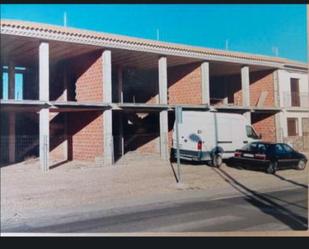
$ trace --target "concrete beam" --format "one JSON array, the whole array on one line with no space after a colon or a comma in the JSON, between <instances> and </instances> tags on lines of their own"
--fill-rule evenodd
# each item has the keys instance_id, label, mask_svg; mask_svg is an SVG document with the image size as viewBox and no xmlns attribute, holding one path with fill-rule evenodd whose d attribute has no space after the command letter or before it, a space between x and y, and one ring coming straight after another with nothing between
<instances>
[{"instance_id":1,"label":"concrete beam","mask_svg":"<svg viewBox=\"0 0 309 249\"><path fill-rule=\"evenodd\" d=\"M202 98L202 104L206 104L210 105L210 95L209 86L210 82L209 77L209 62L203 62L201 65L201 76Z\"/></svg>"},{"instance_id":2,"label":"concrete beam","mask_svg":"<svg viewBox=\"0 0 309 249\"><path fill-rule=\"evenodd\" d=\"M250 83L249 72L249 67L247 66L245 66L241 68L241 79L242 97L242 105L246 107L249 106L250 106L250 91L249 87Z\"/></svg>"},{"instance_id":3,"label":"concrete beam","mask_svg":"<svg viewBox=\"0 0 309 249\"><path fill-rule=\"evenodd\" d=\"M103 113L103 129L104 135L103 133L104 139L104 164L107 165L112 165L114 162L114 152L112 126L112 110L105 110ZM102 55L103 59L102 69L103 73L103 101L107 103L111 103L112 101L112 70L111 51L109 50L105 50Z\"/></svg>"},{"instance_id":4,"label":"concrete beam","mask_svg":"<svg viewBox=\"0 0 309 249\"><path fill-rule=\"evenodd\" d=\"M16 140L15 133L16 128L15 127L16 121L16 117L14 112L10 112L8 117L9 125L9 144L8 148L9 154L9 163L14 163L16 160L16 155L15 146Z\"/></svg>"},{"instance_id":5,"label":"concrete beam","mask_svg":"<svg viewBox=\"0 0 309 249\"><path fill-rule=\"evenodd\" d=\"M159 70L158 69L159 75L159 100L160 104L166 104L168 103L167 96L168 83L167 78L167 58L165 57L160 57L158 62ZM168 110L164 110L160 112L160 154L162 159L164 160L168 160Z\"/></svg>"},{"instance_id":6,"label":"concrete beam","mask_svg":"<svg viewBox=\"0 0 309 249\"><path fill-rule=\"evenodd\" d=\"M8 99L15 99L15 64L12 62L10 62L8 68L9 66L8 71Z\"/></svg>"},{"instance_id":7,"label":"concrete beam","mask_svg":"<svg viewBox=\"0 0 309 249\"><path fill-rule=\"evenodd\" d=\"M40 163L41 169L46 172L49 168L49 139L50 141L49 132L49 109L45 108L39 111L39 136L40 150L39 148ZM49 101L49 43L42 42L39 46L39 97L40 101Z\"/></svg>"}]
</instances>

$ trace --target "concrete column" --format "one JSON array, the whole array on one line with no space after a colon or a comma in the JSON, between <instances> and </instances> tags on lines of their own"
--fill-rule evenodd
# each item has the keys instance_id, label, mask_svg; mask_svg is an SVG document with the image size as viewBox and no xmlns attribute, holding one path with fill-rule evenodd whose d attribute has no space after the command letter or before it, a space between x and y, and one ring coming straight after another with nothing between
<instances>
[{"instance_id":1,"label":"concrete column","mask_svg":"<svg viewBox=\"0 0 309 249\"><path fill-rule=\"evenodd\" d=\"M160 112L160 154L162 159L164 160L168 160L168 110L164 110ZM167 83L168 85L167 78L167 58L165 57L160 57L158 63L159 68L158 73L159 71L159 98L160 104L167 104Z\"/></svg>"},{"instance_id":2,"label":"concrete column","mask_svg":"<svg viewBox=\"0 0 309 249\"><path fill-rule=\"evenodd\" d=\"M112 165L114 161L113 137L112 130L112 110L106 110L103 112L104 140L104 164L107 165ZM103 59L103 69L102 67L103 73L103 83L102 81L103 87L103 102L110 103L112 102L112 72L111 51L109 50L105 50L102 55Z\"/></svg>"},{"instance_id":3,"label":"concrete column","mask_svg":"<svg viewBox=\"0 0 309 249\"><path fill-rule=\"evenodd\" d=\"M8 148L9 154L9 162L13 164L16 160L16 154L15 149L16 137L15 133L16 133L15 125L16 121L16 117L14 112L10 112L8 117L9 127L9 144ZM8 72L8 99L15 99L15 64L11 62L9 63Z\"/></svg>"},{"instance_id":4,"label":"concrete column","mask_svg":"<svg viewBox=\"0 0 309 249\"><path fill-rule=\"evenodd\" d=\"M278 70L275 70L273 73L274 95L274 105L275 107L279 107L280 105L280 98L279 83ZM280 113L276 113L275 116L276 135L276 141L279 142L283 142L282 129Z\"/></svg>"},{"instance_id":5,"label":"concrete column","mask_svg":"<svg viewBox=\"0 0 309 249\"><path fill-rule=\"evenodd\" d=\"M49 109L44 108L39 111L39 121L40 143L40 148L39 152L40 158L40 166L43 171L47 171L49 168L49 139L50 141L49 132ZM39 99L42 101L49 101L49 43L42 42L39 46Z\"/></svg>"},{"instance_id":6,"label":"concrete column","mask_svg":"<svg viewBox=\"0 0 309 249\"><path fill-rule=\"evenodd\" d=\"M118 80L118 102L123 103L123 70L122 66L118 66L117 72L118 78L117 76Z\"/></svg>"},{"instance_id":7,"label":"concrete column","mask_svg":"<svg viewBox=\"0 0 309 249\"><path fill-rule=\"evenodd\" d=\"M15 99L15 64L12 62L10 62L8 68L8 99Z\"/></svg>"},{"instance_id":8,"label":"concrete column","mask_svg":"<svg viewBox=\"0 0 309 249\"><path fill-rule=\"evenodd\" d=\"M247 66L245 66L241 68L241 79L242 97L242 104L245 108L246 107L250 106L250 91L249 86L250 82L249 73L249 67Z\"/></svg>"},{"instance_id":9,"label":"concrete column","mask_svg":"<svg viewBox=\"0 0 309 249\"><path fill-rule=\"evenodd\" d=\"M119 65L117 69L118 87L118 101L119 103L123 103L123 69L121 65ZM119 119L120 119L119 126L119 136L118 134L119 143L118 141L119 146L119 150L121 155L124 155L124 145L123 128L123 121L122 114L121 112Z\"/></svg>"},{"instance_id":10,"label":"concrete column","mask_svg":"<svg viewBox=\"0 0 309 249\"><path fill-rule=\"evenodd\" d=\"M209 77L209 63L207 62L203 62L201 65L201 71L202 95L202 104L206 104L210 105L210 95L209 86L210 82Z\"/></svg>"},{"instance_id":11,"label":"concrete column","mask_svg":"<svg viewBox=\"0 0 309 249\"><path fill-rule=\"evenodd\" d=\"M0 63L0 99L3 99L3 67Z\"/></svg>"},{"instance_id":12,"label":"concrete column","mask_svg":"<svg viewBox=\"0 0 309 249\"><path fill-rule=\"evenodd\" d=\"M63 148L64 160L69 160L68 149L68 113L63 113L64 117L64 137ZM63 98L66 103L68 100L68 77L67 68L66 64L64 65L63 66L63 84L64 82Z\"/></svg>"},{"instance_id":13,"label":"concrete column","mask_svg":"<svg viewBox=\"0 0 309 249\"><path fill-rule=\"evenodd\" d=\"M15 132L15 119L16 117L14 112L10 112L8 116L9 126L9 144L8 148L9 152L9 163L14 163L16 160L15 145L16 141Z\"/></svg>"}]
</instances>

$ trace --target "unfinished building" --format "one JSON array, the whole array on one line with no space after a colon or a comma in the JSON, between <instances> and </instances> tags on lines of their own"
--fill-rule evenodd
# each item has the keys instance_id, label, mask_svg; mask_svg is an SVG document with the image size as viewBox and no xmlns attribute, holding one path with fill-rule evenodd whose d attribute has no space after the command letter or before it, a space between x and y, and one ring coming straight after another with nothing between
<instances>
[{"instance_id":1,"label":"unfinished building","mask_svg":"<svg viewBox=\"0 0 309 249\"><path fill-rule=\"evenodd\" d=\"M208 110L241 113L249 119L257 131L262 134L264 140L275 141L281 138L276 129L279 121L278 114L281 110L278 98L278 70L286 70L290 69L307 71L306 65L281 58L277 58L188 46L129 37L21 21L1 20L1 84L0 88L1 120L1 164L5 165L21 161L30 156L39 157L42 169L47 171L55 163L70 160L94 161L100 164L111 165L129 151L159 154L163 160L169 160L169 150L172 144L172 130L174 119L174 107L179 104L185 109Z\"/></svg>"}]
</instances>

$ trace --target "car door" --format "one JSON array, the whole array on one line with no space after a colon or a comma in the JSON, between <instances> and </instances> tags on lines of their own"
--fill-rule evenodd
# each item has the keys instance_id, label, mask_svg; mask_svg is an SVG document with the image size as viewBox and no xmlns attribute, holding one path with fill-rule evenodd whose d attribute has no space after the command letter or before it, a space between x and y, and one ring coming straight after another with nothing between
<instances>
[{"instance_id":1,"label":"car door","mask_svg":"<svg viewBox=\"0 0 309 249\"><path fill-rule=\"evenodd\" d=\"M296 166L299 160L299 159L296 155L296 153L290 146L286 144L282 144L283 147L287 154L288 154L286 162L287 166L286 164L287 167Z\"/></svg>"},{"instance_id":2,"label":"car door","mask_svg":"<svg viewBox=\"0 0 309 249\"><path fill-rule=\"evenodd\" d=\"M287 152L284 148L282 144L276 144L275 147L275 157L278 163L278 165L280 168L284 168L288 166L289 165L290 157L291 159L290 153Z\"/></svg>"}]
</instances>

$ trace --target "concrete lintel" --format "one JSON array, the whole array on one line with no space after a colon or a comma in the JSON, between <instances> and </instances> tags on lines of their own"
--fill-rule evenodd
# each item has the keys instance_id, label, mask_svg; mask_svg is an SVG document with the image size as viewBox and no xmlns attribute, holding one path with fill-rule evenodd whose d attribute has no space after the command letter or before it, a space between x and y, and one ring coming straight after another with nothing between
<instances>
[{"instance_id":1,"label":"concrete lintel","mask_svg":"<svg viewBox=\"0 0 309 249\"><path fill-rule=\"evenodd\" d=\"M242 105L245 106L250 106L250 91L249 87L250 83L249 72L249 67L247 66L243 66L241 69L241 79L242 97Z\"/></svg>"},{"instance_id":2,"label":"concrete lintel","mask_svg":"<svg viewBox=\"0 0 309 249\"><path fill-rule=\"evenodd\" d=\"M209 62L202 62L201 65L201 81L202 99L202 104L210 104L210 96L209 83L210 85L209 76Z\"/></svg>"}]
</instances>

